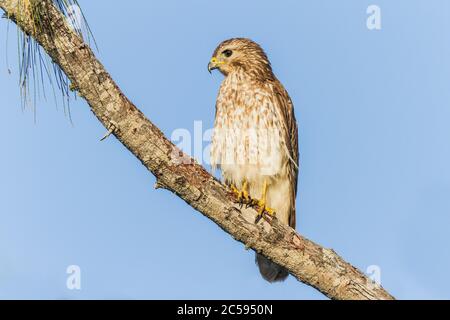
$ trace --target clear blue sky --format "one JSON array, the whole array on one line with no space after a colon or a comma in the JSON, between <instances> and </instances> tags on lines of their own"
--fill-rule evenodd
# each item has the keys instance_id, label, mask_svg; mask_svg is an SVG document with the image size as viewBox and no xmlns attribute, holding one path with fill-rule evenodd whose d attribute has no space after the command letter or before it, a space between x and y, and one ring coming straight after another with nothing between
<instances>
[{"instance_id":1,"label":"clear blue sky","mask_svg":"<svg viewBox=\"0 0 450 320\"><path fill-rule=\"evenodd\" d=\"M283 1L276 4L272 1L129 1L126 8L105 0L81 1L100 48L99 57L123 90L138 107L168 135L178 128L193 130L194 121L202 121L205 129L212 127L215 98L222 75L208 75L206 66L213 50L220 41L235 36L251 37L262 45L270 56L274 69L293 99L299 124L301 163L298 204L298 231L311 239L334 250L363 271L370 265L380 266L382 285L398 298L450 298L448 271L450 266L450 102L450 2L446 0L414 1L401 0ZM286 283L270 285L262 280L253 261L255 255L171 193L153 190L154 179L126 149L113 138L98 142L105 132L82 99L71 103L73 125L51 99L38 101L36 124L32 109L21 110L19 97L15 29L11 25L9 46L5 49L7 22L0 19L0 137L2 153L0 159L0 298L174 298L323 299L321 294L290 277ZM366 26L366 7L373 2L382 8L382 30L370 32ZM66 267L77 264L81 269L81 291L66 289ZM7 50L12 74L8 75L5 54Z\"/></svg>"}]
</instances>

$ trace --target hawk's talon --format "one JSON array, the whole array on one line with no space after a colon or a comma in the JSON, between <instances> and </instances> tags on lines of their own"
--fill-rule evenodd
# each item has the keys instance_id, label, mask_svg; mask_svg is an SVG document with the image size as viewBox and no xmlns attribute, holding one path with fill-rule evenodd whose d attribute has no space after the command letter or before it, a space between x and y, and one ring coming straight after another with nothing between
<instances>
[{"instance_id":1,"label":"hawk's talon","mask_svg":"<svg viewBox=\"0 0 450 320\"><path fill-rule=\"evenodd\" d=\"M252 200L248 203L246 208L250 208L249 207L253 208L257 206L259 206L260 201L257 199L250 199Z\"/></svg>"},{"instance_id":2,"label":"hawk's talon","mask_svg":"<svg viewBox=\"0 0 450 320\"><path fill-rule=\"evenodd\" d=\"M276 214L274 209L267 207L266 206L266 199L268 184L266 180L265 180L263 185L262 196L262 200L256 200L256 199L252 201L254 206L258 206L258 214L256 218L255 219L255 224L259 222L264 215L264 214L268 214L269 216L274 217Z\"/></svg>"},{"instance_id":3,"label":"hawk's talon","mask_svg":"<svg viewBox=\"0 0 450 320\"><path fill-rule=\"evenodd\" d=\"M256 204L259 207L257 211L258 213L255 219L255 224L257 224L264 216L266 214L272 217L276 217L276 213L274 209L267 207L265 201L257 201Z\"/></svg>"},{"instance_id":4,"label":"hawk's talon","mask_svg":"<svg viewBox=\"0 0 450 320\"><path fill-rule=\"evenodd\" d=\"M232 184L230 187L233 193L237 199L237 202L240 206L240 208L241 210L244 204L247 206L252 202L252 200L247 190L247 184L248 183L244 182L242 190L240 190L237 188Z\"/></svg>"}]
</instances>

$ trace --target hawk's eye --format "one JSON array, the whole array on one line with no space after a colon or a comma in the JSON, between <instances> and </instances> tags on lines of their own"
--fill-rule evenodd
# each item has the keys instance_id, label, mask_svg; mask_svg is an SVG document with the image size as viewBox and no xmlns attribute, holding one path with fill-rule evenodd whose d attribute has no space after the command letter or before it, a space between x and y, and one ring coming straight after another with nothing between
<instances>
[{"instance_id":1,"label":"hawk's eye","mask_svg":"<svg viewBox=\"0 0 450 320\"><path fill-rule=\"evenodd\" d=\"M224 50L222 53L225 57L229 57L231 56L233 52L231 50L227 49L228 50Z\"/></svg>"}]
</instances>

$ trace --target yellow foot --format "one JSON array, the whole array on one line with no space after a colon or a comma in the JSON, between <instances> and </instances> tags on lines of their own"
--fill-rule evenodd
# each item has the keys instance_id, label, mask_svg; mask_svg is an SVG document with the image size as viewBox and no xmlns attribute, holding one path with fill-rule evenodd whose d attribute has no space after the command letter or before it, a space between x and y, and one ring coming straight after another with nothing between
<instances>
[{"instance_id":1,"label":"yellow foot","mask_svg":"<svg viewBox=\"0 0 450 320\"><path fill-rule=\"evenodd\" d=\"M237 198L237 199L238 204L239 202L241 209L244 204L247 206L249 206L252 202L252 200L247 190L247 185L245 182L242 190L237 189L234 185L231 185L231 189L233 193Z\"/></svg>"},{"instance_id":2,"label":"yellow foot","mask_svg":"<svg viewBox=\"0 0 450 320\"><path fill-rule=\"evenodd\" d=\"M266 205L265 201L262 200L258 201L259 200L255 201L253 199L254 203L258 206L258 213L255 219L255 223L257 223L263 218L264 214L268 214L269 216L274 217L276 214L275 210L271 208L266 207Z\"/></svg>"}]
</instances>

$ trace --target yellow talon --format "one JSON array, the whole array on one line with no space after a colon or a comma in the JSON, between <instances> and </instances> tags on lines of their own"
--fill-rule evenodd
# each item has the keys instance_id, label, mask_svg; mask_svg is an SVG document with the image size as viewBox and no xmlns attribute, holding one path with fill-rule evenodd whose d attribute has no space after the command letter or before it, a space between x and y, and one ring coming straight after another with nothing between
<instances>
[{"instance_id":1,"label":"yellow talon","mask_svg":"<svg viewBox=\"0 0 450 320\"><path fill-rule=\"evenodd\" d=\"M241 206L245 204L248 205L252 202L250 195L249 197L248 189L248 185L247 181L244 181L242 188L242 190L240 190L233 185L232 183L231 188L231 189L235 196L237 197L238 201L241 205Z\"/></svg>"},{"instance_id":2,"label":"yellow talon","mask_svg":"<svg viewBox=\"0 0 450 320\"><path fill-rule=\"evenodd\" d=\"M240 193L240 191L236 188L234 184L231 184L230 188L235 196L238 197Z\"/></svg>"},{"instance_id":3,"label":"yellow talon","mask_svg":"<svg viewBox=\"0 0 450 320\"><path fill-rule=\"evenodd\" d=\"M260 201L259 200L258 205L259 209L258 210L259 215L264 215L262 214L266 213L272 216L276 216L274 215L276 214L274 209L266 207L266 204L264 202Z\"/></svg>"},{"instance_id":4,"label":"yellow talon","mask_svg":"<svg viewBox=\"0 0 450 320\"><path fill-rule=\"evenodd\" d=\"M274 209L266 207L266 199L268 184L267 186L267 182L265 179L262 192L262 199L258 201L255 201L255 202L259 208L258 209L258 214L255 220L255 223L259 222L259 221L263 216L265 213L270 215L271 216L275 216L276 214Z\"/></svg>"}]
</instances>

